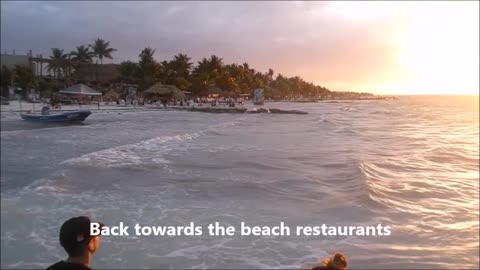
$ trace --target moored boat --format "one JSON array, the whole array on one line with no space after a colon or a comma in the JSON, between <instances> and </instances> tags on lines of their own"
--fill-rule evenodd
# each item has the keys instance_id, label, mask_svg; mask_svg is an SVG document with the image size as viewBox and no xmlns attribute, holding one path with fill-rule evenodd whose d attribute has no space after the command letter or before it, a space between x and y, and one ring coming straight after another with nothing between
<instances>
[{"instance_id":1,"label":"moored boat","mask_svg":"<svg viewBox=\"0 0 480 270\"><path fill-rule=\"evenodd\" d=\"M50 114L48 110L42 109L42 113L31 113L21 114L22 119L29 121L38 122L51 122L62 123L83 122L92 112L88 110L80 110L60 113Z\"/></svg>"}]
</instances>

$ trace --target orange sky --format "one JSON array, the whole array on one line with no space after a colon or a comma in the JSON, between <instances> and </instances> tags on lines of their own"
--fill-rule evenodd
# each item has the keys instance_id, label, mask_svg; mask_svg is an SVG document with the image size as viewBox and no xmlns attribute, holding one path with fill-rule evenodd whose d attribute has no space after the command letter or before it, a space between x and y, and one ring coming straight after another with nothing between
<instances>
[{"instance_id":1,"label":"orange sky","mask_svg":"<svg viewBox=\"0 0 480 270\"><path fill-rule=\"evenodd\" d=\"M343 79L338 79L334 84L349 86L353 88L375 89L377 93L398 94L478 94L479 88L479 1L462 2L448 1L435 2L431 1L385 2L346 2L340 1L330 3L330 9L347 21L362 23L373 21L377 23L388 22L393 22L388 31L383 30L384 42L391 44L390 51L392 62L383 69L373 72L376 76L350 83Z\"/></svg>"},{"instance_id":2,"label":"orange sky","mask_svg":"<svg viewBox=\"0 0 480 270\"><path fill-rule=\"evenodd\" d=\"M155 58L160 61L170 59L177 53L187 53L195 62L213 54L223 57L225 63L249 63L251 67L263 72L271 68L276 72L288 76L300 76L306 80L335 90L366 91L378 94L470 94L479 92L479 1L384 1L317 1L267 1L173 2L83 1L74 2L54 1L1 1L1 52L16 50L18 54L32 49L34 54L41 53L47 57L53 47L63 48L67 52L98 37L108 40L116 50L112 62L117 63L126 60L136 61L141 50L148 46L156 49Z\"/></svg>"}]
</instances>

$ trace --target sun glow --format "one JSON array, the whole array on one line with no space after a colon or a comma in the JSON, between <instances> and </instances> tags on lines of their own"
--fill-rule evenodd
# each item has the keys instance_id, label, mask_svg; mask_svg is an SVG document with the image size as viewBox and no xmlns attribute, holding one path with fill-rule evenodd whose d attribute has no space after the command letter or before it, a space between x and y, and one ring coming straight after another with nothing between
<instances>
[{"instance_id":1,"label":"sun glow","mask_svg":"<svg viewBox=\"0 0 480 270\"><path fill-rule=\"evenodd\" d=\"M385 73L389 76L378 76L367 84L362 82L362 85L351 85L352 88L364 88L373 89L376 94L479 94L479 1L373 1L369 2L359 1L335 1L330 3L328 11L337 17L355 24L364 24L371 29L382 29L381 42L392 44L391 54L394 62L393 66L387 66L377 74Z\"/></svg>"},{"instance_id":2,"label":"sun glow","mask_svg":"<svg viewBox=\"0 0 480 270\"><path fill-rule=\"evenodd\" d=\"M402 93L441 94L478 94L479 82L479 15L478 2L416 2L417 7L412 12L412 22L401 43L402 50L398 57L399 64L403 66L410 75L408 79L396 85L396 88L401 88Z\"/></svg>"}]
</instances>

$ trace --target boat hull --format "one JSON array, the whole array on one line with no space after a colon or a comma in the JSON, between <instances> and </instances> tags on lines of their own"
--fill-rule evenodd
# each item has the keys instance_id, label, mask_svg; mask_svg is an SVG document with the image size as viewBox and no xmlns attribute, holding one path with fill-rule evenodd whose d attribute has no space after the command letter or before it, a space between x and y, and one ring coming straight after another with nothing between
<instances>
[{"instance_id":1,"label":"boat hull","mask_svg":"<svg viewBox=\"0 0 480 270\"><path fill-rule=\"evenodd\" d=\"M91 113L91 112L87 110L83 111L78 111L68 112L57 114L44 115L36 114L21 114L22 119L29 121L36 122L49 122L62 123L83 122Z\"/></svg>"}]
</instances>

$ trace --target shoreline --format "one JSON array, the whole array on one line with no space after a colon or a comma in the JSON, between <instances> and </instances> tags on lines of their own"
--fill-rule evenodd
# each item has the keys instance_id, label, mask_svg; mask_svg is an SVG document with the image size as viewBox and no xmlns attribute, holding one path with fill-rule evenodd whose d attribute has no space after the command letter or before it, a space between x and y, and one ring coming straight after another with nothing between
<instances>
[{"instance_id":1,"label":"shoreline","mask_svg":"<svg viewBox=\"0 0 480 270\"><path fill-rule=\"evenodd\" d=\"M264 105L260 107L252 107L248 108L244 105L234 107L222 106L211 106L208 104L201 106L195 105L187 107L188 106L170 106L164 107L160 105L127 106L123 105L99 105L92 104L90 105L66 105L62 106L62 109L52 109L51 113L60 113L81 110L90 110L92 113L125 112L156 111L184 111L188 112L219 113L241 114L246 113L254 114L259 113L286 114L308 114L307 112L299 110L289 110L267 107ZM28 103L22 104L18 101L5 105L1 105L1 119L4 120L15 118L22 113L29 113L35 107L35 112L40 112L41 108L45 104L39 103ZM25 109L30 107L31 109Z\"/></svg>"},{"instance_id":2,"label":"shoreline","mask_svg":"<svg viewBox=\"0 0 480 270\"><path fill-rule=\"evenodd\" d=\"M182 110L208 108L221 110L228 109L234 110L243 109L247 109L245 105L238 105L235 107L221 106L211 106L208 104L201 106L195 105L187 107L185 105L184 107L172 105L165 108L161 105L155 105L151 104L145 105L135 105L101 104L99 109L98 104L92 104L88 105L62 105L62 109L56 110L51 109L51 111L60 112L65 112L86 109L94 111L115 110L132 111L156 109L162 109L169 110L167 109ZM25 109L20 107L31 108L35 107L35 111L40 111L42 106L47 105L42 103L32 103L25 101L20 102L19 100L10 100L8 105L0 105L0 113L13 112L27 112L32 110L30 109ZM265 104L270 103L324 103L339 103L357 101L391 100L393 97L381 97L383 98L365 99L331 99L309 100L266 100ZM266 105L258 106L260 108Z\"/></svg>"}]
</instances>

